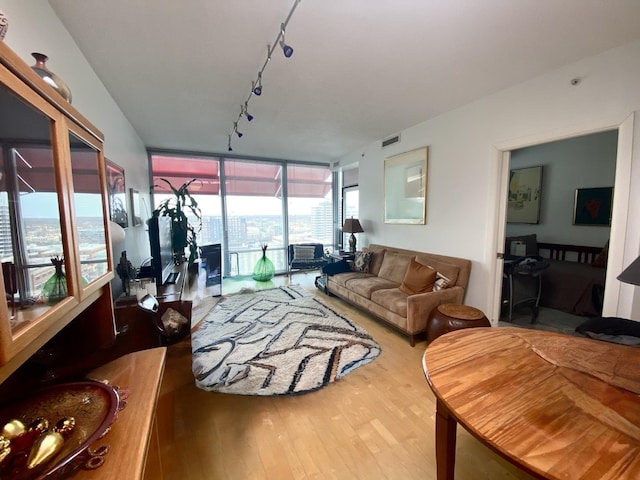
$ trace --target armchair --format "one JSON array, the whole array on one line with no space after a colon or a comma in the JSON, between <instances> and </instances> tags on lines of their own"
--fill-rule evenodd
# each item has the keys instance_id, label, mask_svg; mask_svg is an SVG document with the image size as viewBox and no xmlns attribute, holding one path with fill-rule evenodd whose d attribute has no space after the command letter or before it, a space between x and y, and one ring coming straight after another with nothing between
<instances>
[{"instance_id":1,"label":"armchair","mask_svg":"<svg viewBox=\"0 0 640 480\"><path fill-rule=\"evenodd\" d=\"M303 243L303 244L288 245L288 265L289 275L294 270L307 270L320 269L327 264L327 260L324 257L323 244L319 243Z\"/></svg>"}]
</instances>

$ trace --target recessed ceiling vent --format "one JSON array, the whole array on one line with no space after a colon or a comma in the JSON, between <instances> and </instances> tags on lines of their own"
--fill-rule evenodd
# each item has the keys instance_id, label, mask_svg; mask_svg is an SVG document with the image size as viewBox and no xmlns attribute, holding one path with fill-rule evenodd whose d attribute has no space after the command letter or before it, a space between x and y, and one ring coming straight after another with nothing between
<instances>
[{"instance_id":1,"label":"recessed ceiling vent","mask_svg":"<svg viewBox=\"0 0 640 480\"><path fill-rule=\"evenodd\" d=\"M399 134L389 138L382 141L381 147L384 148L399 142L400 140L400 136Z\"/></svg>"}]
</instances>

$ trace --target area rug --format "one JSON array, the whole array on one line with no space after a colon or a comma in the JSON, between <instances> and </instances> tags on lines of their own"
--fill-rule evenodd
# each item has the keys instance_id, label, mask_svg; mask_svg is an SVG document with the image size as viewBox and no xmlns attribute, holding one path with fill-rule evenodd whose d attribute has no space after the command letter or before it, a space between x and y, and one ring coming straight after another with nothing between
<instances>
[{"instance_id":1,"label":"area rug","mask_svg":"<svg viewBox=\"0 0 640 480\"><path fill-rule=\"evenodd\" d=\"M197 386L203 390L246 395L291 395L317 390L341 378L353 370L374 360L381 352L380 347L366 331L322 302L312 293L296 284L272 289L226 296L209 312L192 336L193 370Z\"/></svg>"}]
</instances>

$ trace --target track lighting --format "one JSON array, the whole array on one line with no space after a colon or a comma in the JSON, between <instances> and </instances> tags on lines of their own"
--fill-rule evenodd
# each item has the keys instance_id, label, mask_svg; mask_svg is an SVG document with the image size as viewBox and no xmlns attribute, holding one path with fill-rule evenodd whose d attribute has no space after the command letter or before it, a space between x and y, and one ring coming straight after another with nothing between
<instances>
[{"instance_id":1,"label":"track lighting","mask_svg":"<svg viewBox=\"0 0 640 480\"><path fill-rule=\"evenodd\" d=\"M283 23L281 26L281 38L279 42L280 45L286 58L290 58L292 56L293 52L293 48L285 43L285 26Z\"/></svg>"},{"instance_id":2,"label":"track lighting","mask_svg":"<svg viewBox=\"0 0 640 480\"><path fill-rule=\"evenodd\" d=\"M251 82L251 90L248 97L243 104L239 115L237 119L233 124L233 130L228 136L228 152L233 151L231 144L231 139L234 133L240 138L244 135L238 131L238 123L243 116L246 116L247 121L251 122L255 117L248 112L248 103L253 95L260 96L263 90L262 81L262 75L271 58L274 49L278 45L282 48L284 56L289 59L292 56L294 49L285 43L285 30L298 4L302 0L295 0L285 20L281 25L281 28L273 44L267 45L267 56L261 68L258 72L256 80Z\"/></svg>"}]
</instances>

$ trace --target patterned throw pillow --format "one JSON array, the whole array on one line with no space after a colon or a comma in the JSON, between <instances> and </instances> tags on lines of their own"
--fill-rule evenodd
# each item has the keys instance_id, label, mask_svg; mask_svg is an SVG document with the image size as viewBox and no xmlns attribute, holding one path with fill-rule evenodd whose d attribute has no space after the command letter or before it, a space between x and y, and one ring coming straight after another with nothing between
<instances>
[{"instance_id":1,"label":"patterned throw pillow","mask_svg":"<svg viewBox=\"0 0 640 480\"><path fill-rule=\"evenodd\" d=\"M373 256L373 252L356 252L354 260L351 265L352 270L357 272L368 273L369 271L369 265Z\"/></svg>"},{"instance_id":2,"label":"patterned throw pillow","mask_svg":"<svg viewBox=\"0 0 640 480\"><path fill-rule=\"evenodd\" d=\"M314 259L315 247L311 246L293 245L294 256L294 260L299 261L312 260Z\"/></svg>"},{"instance_id":3,"label":"patterned throw pillow","mask_svg":"<svg viewBox=\"0 0 640 480\"><path fill-rule=\"evenodd\" d=\"M439 291L445 289L449 287L451 283L450 279L445 276L439 272L438 271L436 275L436 279L435 283L433 287L433 291Z\"/></svg>"}]
</instances>

